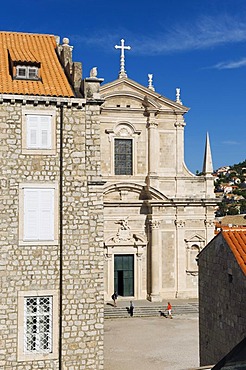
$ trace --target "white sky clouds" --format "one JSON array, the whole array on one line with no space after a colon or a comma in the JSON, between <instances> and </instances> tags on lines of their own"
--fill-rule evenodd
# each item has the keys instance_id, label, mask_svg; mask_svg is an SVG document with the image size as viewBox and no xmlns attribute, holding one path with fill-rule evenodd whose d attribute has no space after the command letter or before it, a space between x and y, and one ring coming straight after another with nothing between
<instances>
[{"instance_id":1,"label":"white sky clouds","mask_svg":"<svg viewBox=\"0 0 246 370\"><path fill-rule=\"evenodd\" d=\"M213 48L217 46L242 42L246 41L246 21L237 19L228 15L221 15L217 17L204 16L189 22L176 24L163 31L158 34L148 35L144 34L144 29L141 33L141 37L139 37L140 33L133 33L129 30L116 30L112 33L108 30L106 31L100 30L100 35L85 37L77 36L87 44L96 44L108 48L108 45L112 46L115 42L116 38L120 40L123 36L127 40L131 40L132 52L144 55L156 55L204 49ZM237 68L231 67L221 66L216 68Z\"/></svg>"},{"instance_id":2,"label":"white sky clouds","mask_svg":"<svg viewBox=\"0 0 246 370\"><path fill-rule=\"evenodd\" d=\"M246 58L242 58L241 60L235 61L221 62L211 67L211 68L220 69L234 69L244 67L246 66Z\"/></svg>"},{"instance_id":3,"label":"white sky clouds","mask_svg":"<svg viewBox=\"0 0 246 370\"><path fill-rule=\"evenodd\" d=\"M228 140L227 141L223 141L222 144L229 145L240 145L240 143L236 141Z\"/></svg>"},{"instance_id":4,"label":"white sky clouds","mask_svg":"<svg viewBox=\"0 0 246 370\"><path fill-rule=\"evenodd\" d=\"M216 46L246 41L246 22L244 22L232 17L223 15L225 16L213 17L202 17L193 22L177 25L168 31L150 39L151 38L144 39L140 41L135 40L134 50L138 52L158 54L167 53L178 51L188 51L196 49L203 49L212 48Z\"/></svg>"}]
</instances>

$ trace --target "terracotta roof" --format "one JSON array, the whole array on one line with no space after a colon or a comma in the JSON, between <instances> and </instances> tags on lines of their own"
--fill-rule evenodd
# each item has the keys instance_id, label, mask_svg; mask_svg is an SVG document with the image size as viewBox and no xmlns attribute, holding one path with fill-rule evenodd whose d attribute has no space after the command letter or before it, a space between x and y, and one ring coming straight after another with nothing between
<instances>
[{"instance_id":1,"label":"terracotta roof","mask_svg":"<svg viewBox=\"0 0 246 370\"><path fill-rule=\"evenodd\" d=\"M74 94L56 54L56 40L54 36L50 35L35 34L6 32L0 32L0 93L5 94L37 95L52 96L73 97ZM40 81L30 80L17 80L13 79L10 70L10 58L13 63L40 63Z\"/></svg>"},{"instance_id":2,"label":"terracotta roof","mask_svg":"<svg viewBox=\"0 0 246 370\"><path fill-rule=\"evenodd\" d=\"M222 234L224 238L234 255L236 259L244 274L246 275L246 230L240 229L234 230L236 229L232 230L222 230Z\"/></svg>"},{"instance_id":3,"label":"terracotta roof","mask_svg":"<svg viewBox=\"0 0 246 370\"><path fill-rule=\"evenodd\" d=\"M225 216L220 220L220 224L223 226L233 225L234 226L246 226L246 216L245 214L241 214L239 215L229 215Z\"/></svg>"}]
</instances>

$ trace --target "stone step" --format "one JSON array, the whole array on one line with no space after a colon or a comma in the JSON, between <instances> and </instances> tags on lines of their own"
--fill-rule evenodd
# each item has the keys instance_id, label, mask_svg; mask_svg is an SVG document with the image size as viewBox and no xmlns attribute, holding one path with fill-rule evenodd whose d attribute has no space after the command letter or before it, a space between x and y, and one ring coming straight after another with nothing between
<instances>
[{"instance_id":1,"label":"stone step","mask_svg":"<svg viewBox=\"0 0 246 370\"><path fill-rule=\"evenodd\" d=\"M134 316L139 317L149 317L160 316L162 311L165 315L167 312L163 307L163 305L158 305L154 305L138 306L135 305L134 312ZM124 318L129 317L129 312L128 314L127 306L123 307L113 307L105 304L104 315L104 319L119 318ZM198 307L198 303L193 303L190 304L173 305L172 309L172 313L174 316L177 315L187 314L198 313L199 309Z\"/></svg>"}]
</instances>

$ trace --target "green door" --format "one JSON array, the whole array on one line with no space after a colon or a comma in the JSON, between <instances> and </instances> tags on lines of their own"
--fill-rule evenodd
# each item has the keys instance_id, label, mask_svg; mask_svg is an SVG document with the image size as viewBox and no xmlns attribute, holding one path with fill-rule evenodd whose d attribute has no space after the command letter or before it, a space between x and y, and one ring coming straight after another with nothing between
<instances>
[{"instance_id":1,"label":"green door","mask_svg":"<svg viewBox=\"0 0 246 370\"><path fill-rule=\"evenodd\" d=\"M134 255L115 255L114 258L114 290L117 291L118 295L123 296L134 296Z\"/></svg>"}]
</instances>

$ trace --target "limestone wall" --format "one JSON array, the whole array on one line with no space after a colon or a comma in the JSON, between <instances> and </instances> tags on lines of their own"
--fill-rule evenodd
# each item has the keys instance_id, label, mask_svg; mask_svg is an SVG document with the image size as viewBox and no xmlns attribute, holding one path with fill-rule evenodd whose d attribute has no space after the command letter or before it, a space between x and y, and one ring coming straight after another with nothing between
<instances>
[{"instance_id":1,"label":"limestone wall","mask_svg":"<svg viewBox=\"0 0 246 370\"><path fill-rule=\"evenodd\" d=\"M200 365L216 364L222 358L237 344L245 337L246 327L246 320L245 316L246 308L246 303L244 298L246 286L246 279L233 254L225 242L220 234L211 242L201 254L199 258L199 309L200 353Z\"/></svg>"},{"instance_id":2,"label":"limestone wall","mask_svg":"<svg viewBox=\"0 0 246 370\"><path fill-rule=\"evenodd\" d=\"M0 285L1 299L0 310L1 314L0 325L0 367L6 370L21 369L58 369L59 361L63 369L103 369L103 279L102 241L103 227L101 185L92 181L100 173L100 149L97 124L98 106L88 106L84 108L65 104L62 112L59 105L29 102L22 103L12 100L3 102L0 106L0 161L1 165L0 180L1 191L0 234ZM23 307L20 303L20 296L32 292L43 293L53 291L58 298L55 309L56 323L53 334L56 338L56 346L53 350L53 355L36 360L18 356L22 339L19 333L22 324L18 318L23 316ZM20 190L21 184L56 184L56 199L55 222L58 242L50 243L29 243L20 245L20 236L22 225ZM23 109L32 111L53 112L55 121L55 154L26 154L23 150ZM62 161L60 157L60 124L63 119L63 138ZM59 351L59 340L63 349ZM59 335L60 324L63 333Z\"/></svg>"}]
</instances>

